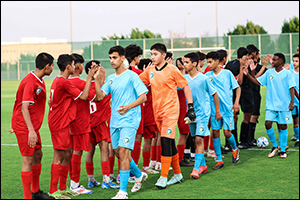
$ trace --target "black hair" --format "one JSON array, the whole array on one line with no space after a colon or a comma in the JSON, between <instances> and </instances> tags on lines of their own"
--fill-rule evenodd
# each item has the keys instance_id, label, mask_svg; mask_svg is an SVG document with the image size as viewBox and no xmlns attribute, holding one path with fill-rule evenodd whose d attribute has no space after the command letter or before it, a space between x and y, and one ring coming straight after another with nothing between
<instances>
[{"instance_id":1,"label":"black hair","mask_svg":"<svg viewBox=\"0 0 300 200\"><path fill-rule=\"evenodd\" d=\"M119 45L115 46L114 46L110 48L108 54L112 54L113 52L117 52L120 56L124 56L125 55L125 51L124 47L123 47Z\"/></svg>"},{"instance_id":2,"label":"black hair","mask_svg":"<svg viewBox=\"0 0 300 200\"><path fill-rule=\"evenodd\" d=\"M138 65L138 69L143 70L143 69L144 64L147 69L148 64L152 62L152 60L148 58L142 58L144 59L140 59L140 63Z\"/></svg>"},{"instance_id":3,"label":"black hair","mask_svg":"<svg viewBox=\"0 0 300 200\"><path fill-rule=\"evenodd\" d=\"M219 60L221 61L228 56L228 54L226 50L222 49L221 50L217 50L217 51L219 54Z\"/></svg>"},{"instance_id":4,"label":"black hair","mask_svg":"<svg viewBox=\"0 0 300 200\"><path fill-rule=\"evenodd\" d=\"M85 66L85 71L87 75L89 70L87 69L91 69L92 63L93 62L97 64L98 66L100 63L100 61L96 60L92 60L88 62L87 62Z\"/></svg>"},{"instance_id":5,"label":"black hair","mask_svg":"<svg viewBox=\"0 0 300 200\"><path fill-rule=\"evenodd\" d=\"M182 57L178 57L180 58L177 58L175 63L177 68L179 68L177 65L177 64L178 59L179 61L183 66L184 64L182 60Z\"/></svg>"},{"instance_id":6,"label":"black hair","mask_svg":"<svg viewBox=\"0 0 300 200\"><path fill-rule=\"evenodd\" d=\"M280 60L281 59L283 62L284 65L286 61L284 54L282 53L275 53L274 56L278 56Z\"/></svg>"},{"instance_id":7,"label":"black hair","mask_svg":"<svg viewBox=\"0 0 300 200\"><path fill-rule=\"evenodd\" d=\"M59 56L57 60L57 64L61 72L62 70L62 72L65 71L67 65L71 65L72 63L75 59L75 57L71 55L67 54L63 54L59 55Z\"/></svg>"},{"instance_id":8,"label":"black hair","mask_svg":"<svg viewBox=\"0 0 300 200\"><path fill-rule=\"evenodd\" d=\"M237 57L238 59L243 57L244 56L249 54L249 51L244 47L239 47L237 51Z\"/></svg>"},{"instance_id":9,"label":"black hair","mask_svg":"<svg viewBox=\"0 0 300 200\"><path fill-rule=\"evenodd\" d=\"M165 60L168 58L172 58L173 57L173 53L169 52L167 52L166 55Z\"/></svg>"},{"instance_id":10,"label":"black hair","mask_svg":"<svg viewBox=\"0 0 300 200\"><path fill-rule=\"evenodd\" d=\"M210 52L206 55L206 59L209 59L210 58L214 60L220 60L220 56L218 52L216 51L212 51Z\"/></svg>"},{"instance_id":11,"label":"black hair","mask_svg":"<svg viewBox=\"0 0 300 200\"><path fill-rule=\"evenodd\" d=\"M162 53L163 55L163 53L167 53L167 49L165 45L161 43L157 43L153 44L150 48L150 50L154 49Z\"/></svg>"},{"instance_id":12,"label":"black hair","mask_svg":"<svg viewBox=\"0 0 300 200\"><path fill-rule=\"evenodd\" d=\"M76 53L72 53L74 54L70 54L75 57L74 65L75 64L80 63L84 63L85 60L84 59L82 55Z\"/></svg>"},{"instance_id":13,"label":"black hair","mask_svg":"<svg viewBox=\"0 0 300 200\"><path fill-rule=\"evenodd\" d=\"M246 45L248 46L246 47L250 55L251 54L254 52L257 54L259 50L255 45L251 44L248 44L250 45Z\"/></svg>"},{"instance_id":14,"label":"black hair","mask_svg":"<svg viewBox=\"0 0 300 200\"><path fill-rule=\"evenodd\" d=\"M35 60L36 68L40 69L41 71L47 64L52 65L52 64L54 61L54 60L53 56L45 52L41 52L43 53L39 53L36 58Z\"/></svg>"},{"instance_id":15,"label":"black hair","mask_svg":"<svg viewBox=\"0 0 300 200\"><path fill-rule=\"evenodd\" d=\"M295 57L298 57L299 59L299 54L295 54L294 53L293 58Z\"/></svg>"},{"instance_id":16,"label":"black hair","mask_svg":"<svg viewBox=\"0 0 300 200\"><path fill-rule=\"evenodd\" d=\"M198 56L198 60L202 60L201 61L205 59L206 59L206 54L202 52L198 51L194 53L198 54L196 55Z\"/></svg>"},{"instance_id":17,"label":"black hair","mask_svg":"<svg viewBox=\"0 0 300 200\"><path fill-rule=\"evenodd\" d=\"M132 44L128 45L125 49L125 56L129 63L131 63L134 58L138 56L143 54L143 51L140 46L138 46L135 44Z\"/></svg>"},{"instance_id":18,"label":"black hair","mask_svg":"<svg viewBox=\"0 0 300 200\"><path fill-rule=\"evenodd\" d=\"M190 59L192 63L196 62L198 66L198 61L199 61L197 53L191 52L193 53L189 53L183 56L186 58L190 58Z\"/></svg>"}]
</instances>

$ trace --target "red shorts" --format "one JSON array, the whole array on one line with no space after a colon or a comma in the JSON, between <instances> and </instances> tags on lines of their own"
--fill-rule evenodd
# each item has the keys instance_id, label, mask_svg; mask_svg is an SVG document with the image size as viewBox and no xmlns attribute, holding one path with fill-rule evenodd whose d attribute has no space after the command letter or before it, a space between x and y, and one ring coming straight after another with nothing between
<instances>
[{"instance_id":1,"label":"red shorts","mask_svg":"<svg viewBox=\"0 0 300 200\"><path fill-rule=\"evenodd\" d=\"M156 124L155 125L151 125L147 126L144 127L144 132L143 136L145 140L146 139L155 138L157 134L155 133L159 132L159 131Z\"/></svg>"},{"instance_id":2,"label":"red shorts","mask_svg":"<svg viewBox=\"0 0 300 200\"><path fill-rule=\"evenodd\" d=\"M22 156L33 156L35 151L42 148L41 140L40 136L39 131L36 131L38 139L38 143L37 141L35 148L34 146L33 148L28 145L28 132L15 132L15 134L17 138L19 149Z\"/></svg>"},{"instance_id":3,"label":"red shorts","mask_svg":"<svg viewBox=\"0 0 300 200\"><path fill-rule=\"evenodd\" d=\"M187 112L182 110L180 110L180 112L178 120L178 125L179 133L182 134L188 134L190 132L189 125L187 124L185 124L184 118Z\"/></svg>"},{"instance_id":4,"label":"red shorts","mask_svg":"<svg viewBox=\"0 0 300 200\"><path fill-rule=\"evenodd\" d=\"M59 150L67 150L69 148L70 144L70 130L69 126L65 128L58 132L51 132L51 136L53 145L53 148Z\"/></svg>"},{"instance_id":5,"label":"red shorts","mask_svg":"<svg viewBox=\"0 0 300 200\"><path fill-rule=\"evenodd\" d=\"M136 134L143 134L144 132L144 117L141 117L141 119L139 127Z\"/></svg>"},{"instance_id":6,"label":"red shorts","mask_svg":"<svg viewBox=\"0 0 300 200\"><path fill-rule=\"evenodd\" d=\"M89 133L90 137L90 143L96 145L101 141L103 140L109 143L111 143L110 130L110 129L106 121L91 129L93 131Z\"/></svg>"},{"instance_id":7,"label":"red shorts","mask_svg":"<svg viewBox=\"0 0 300 200\"><path fill-rule=\"evenodd\" d=\"M91 149L90 144L90 138L89 133L82 133L84 134L80 134L70 135L70 147L75 151L81 151L83 150L88 152Z\"/></svg>"}]
</instances>

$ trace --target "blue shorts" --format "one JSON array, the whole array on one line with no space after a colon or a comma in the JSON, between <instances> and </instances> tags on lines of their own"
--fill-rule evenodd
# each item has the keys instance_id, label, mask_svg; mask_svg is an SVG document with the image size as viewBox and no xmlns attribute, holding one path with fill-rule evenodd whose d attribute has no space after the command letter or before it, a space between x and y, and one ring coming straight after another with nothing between
<instances>
[{"instance_id":1,"label":"blue shorts","mask_svg":"<svg viewBox=\"0 0 300 200\"><path fill-rule=\"evenodd\" d=\"M208 126L208 121L210 120L207 120L203 121L199 121L195 123L190 123L189 126L191 134L192 137L199 136L209 136L210 134L210 132Z\"/></svg>"},{"instance_id":2,"label":"blue shorts","mask_svg":"<svg viewBox=\"0 0 300 200\"><path fill-rule=\"evenodd\" d=\"M265 121L269 121L276 122L279 124L289 124L293 123L292 116L292 112L290 111L280 111L266 110L265 119Z\"/></svg>"},{"instance_id":3,"label":"blue shorts","mask_svg":"<svg viewBox=\"0 0 300 200\"><path fill-rule=\"evenodd\" d=\"M111 138L111 142L113 150L114 149L118 149L116 148L123 147L132 150L134 149L135 140L137 129L128 127L123 127L125 128L110 128Z\"/></svg>"},{"instance_id":4,"label":"blue shorts","mask_svg":"<svg viewBox=\"0 0 300 200\"><path fill-rule=\"evenodd\" d=\"M292 112L293 117L294 115L298 115L299 117L299 106L294 106L294 110L293 108Z\"/></svg>"},{"instance_id":5,"label":"blue shorts","mask_svg":"<svg viewBox=\"0 0 300 200\"><path fill-rule=\"evenodd\" d=\"M223 130L234 130L235 126L234 128L234 117L232 116L222 116L222 119L218 121L215 118L215 116L211 116L211 129L214 130L221 130L223 126Z\"/></svg>"}]
</instances>

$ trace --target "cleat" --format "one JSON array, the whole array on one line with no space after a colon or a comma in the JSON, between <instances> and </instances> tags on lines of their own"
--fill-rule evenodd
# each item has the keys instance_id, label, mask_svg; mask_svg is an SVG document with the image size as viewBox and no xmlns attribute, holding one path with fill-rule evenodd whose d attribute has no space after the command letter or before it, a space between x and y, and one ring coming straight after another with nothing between
<instances>
[{"instance_id":1,"label":"cleat","mask_svg":"<svg viewBox=\"0 0 300 200\"><path fill-rule=\"evenodd\" d=\"M189 160L189 162L195 162L195 157L190 157Z\"/></svg>"},{"instance_id":2,"label":"cleat","mask_svg":"<svg viewBox=\"0 0 300 200\"><path fill-rule=\"evenodd\" d=\"M167 182L167 185L170 185L180 183L184 181L182 174L181 173L179 174L174 174L172 178Z\"/></svg>"},{"instance_id":3,"label":"cleat","mask_svg":"<svg viewBox=\"0 0 300 200\"><path fill-rule=\"evenodd\" d=\"M156 170L161 170L161 162L156 162L155 169Z\"/></svg>"},{"instance_id":4,"label":"cleat","mask_svg":"<svg viewBox=\"0 0 300 200\"><path fill-rule=\"evenodd\" d=\"M216 157L215 151L209 149L207 153L207 158L216 158L217 156Z\"/></svg>"},{"instance_id":5,"label":"cleat","mask_svg":"<svg viewBox=\"0 0 300 200\"><path fill-rule=\"evenodd\" d=\"M249 142L249 146L257 146L257 142L254 138L253 140Z\"/></svg>"},{"instance_id":6,"label":"cleat","mask_svg":"<svg viewBox=\"0 0 300 200\"><path fill-rule=\"evenodd\" d=\"M113 174L111 174L109 175L110 181L111 182L116 182L117 181L117 177Z\"/></svg>"},{"instance_id":7,"label":"cleat","mask_svg":"<svg viewBox=\"0 0 300 200\"><path fill-rule=\"evenodd\" d=\"M232 161L235 165L239 160L239 149L237 148L236 150L232 150Z\"/></svg>"},{"instance_id":8,"label":"cleat","mask_svg":"<svg viewBox=\"0 0 300 200\"><path fill-rule=\"evenodd\" d=\"M294 147L299 147L299 140L297 141L296 142L293 146Z\"/></svg>"},{"instance_id":9,"label":"cleat","mask_svg":"<svg viewBox=\"0 0 300 200\"><path fill-rule=\"evenodd\" d=\"M223 152L230 152L232 149L230 145L228 146L229 145L225 145L223 150L225 151ZM222 147L221 150L222 152Z\"/></svg>"},{"instance_id":10,"label":"cleat","mask_svg":"<svg viewBox=\"0 0 300 200\"><path fill-rule=\"evenodd\" d=\"M104 189L119 189L120 187L120 186L112 182L111 181L107 183L103 181L101 187Z\"/></svg>"},{"instance_id":11,"label":"cleat","mask_svg":"<svg viewBox=\"0 0 300 200\"><path fill-rule=\"evenodd\" d=\"M279 146L278 149L277 155L280 155L281 149ZM287 152L289 150L289 146L287 144L286 149Z\"/></svg>"},{"instance_id":12,"label":"cleat","mask_svg":"<svg viewBox=\"0 0 300 200\"><path fill-rule=\"evenodd\" d=\"M297 141L297 139L295 135L290 139L293 141Z\"/></svg>"},{"instance_id":13,"label":"cleat","mask_svg":"<svg viewBox=\"0 0 300 200\"><path fill-rule=\"evenodd\" d=\"M203 167L205 166L200 166L199 169L199 174L203 173L207 173L208 166L207 168L207 166Z\"/></svg>"},{"instance_id":14,"label":"cleat","mask_svg":"<svg viewBox=\"0 0 300 200\"><path fill-rule=\"evenodd\" d=\"M271 151L268 156L270 158L274 157L277 151L278 151L278 147L273 147Z\"/></svg>"},{"instance_id":15,"label":"cleat","mask_svg":"<svg viewBox=\"0 0 300 200\"><path fill-rule=\"evenodd\" d=\"M57 191L53 193L52 194L48 193L49 196L54 198L55 199L72 199L70 197L62 195L60 191Z\"/></svg>"},{"instance_id":16,"label":"cleat","mask_svg":"<svg viewBox=\"0 0 300 200\"><path fill-rule=\"evenodd\" d=\"M207 156L208 150L204 150L203 153L205 158Z\"/></svg>"},{"instance_id":17,"label":"cleat","mask_svg":"<svg viewBox=\"0 0 300 200\"><path fill-rule=\"evenodd\" d=\"M167 178L160 176L160 177L157 181L155 185L157 188L161 189L165 189L167 186Z\"/></svg>"},{"instance_id":18,"label":"cleat","mask_svg":"<svg viewBox=\"0 0 300 200\"><path fill-rule=\"evenodd\" d=\"M76 196L78 196L80 194L76 192L67 187L66 189L61 191L59 190L62 195L65 196L71 197Z\"/></svg>"},{"instance_id":19,"label":"cleat","mask_svg":"<svg viewBox=\"0 0 300 200\"><path fill-rule=\"evenodd\" d=\"M154 169L156 165L157 162L152 160L151 160L149 164L149 168L152 169Z\"/></svg>"},{"instance_id":20,"label":"cleat","mask_svg":"<svg viewBox=\"0 0 300 200\"><path fill-rule=\"evenodd\" d=\"M182 167L190 167L195 165L189 163L191 162L189 161L184 158L179 162L179 165Z\"/></svg>"},{"instance_id":21,"label":"cleat","mask_svg":"<svg viewBox=\"0 0 300 200\"><path fill-rule=\"evenodd\" d=\"M120 183L120 174L118 174L116 181L119 185Z\"/></svg>"},{"instance_id":22,"label":"cleat","mask_svg":"<svg viewBox=\"0 0 300 200\"><path fill-rule=\"evenodd\" d=\"M280 158L286 158L287 156L286 152L280 152Z\"/></svg>"},{"instance_id":23,"label":"cleat","mask_svg":"<svg viewBox=\"0 0 300 200\"><path fill-rule=\"evenodd\" d=\"M143 166L142 171L148 174L158 174L159 172L154 170L149 167L144 167Z\"/></svg>"},{"instance_id":24,"label":"cleat","mask_svg":"<svg viewBox=\"0 0 300 200\"><path fill-rule=\"evenodd\" d=\"M83 187L85 186L80 185L76 188L74 188L70 187L70 191L71 189L72 191L77 193L80 194L90 194L94 192L92 190L88 190Z\"/></svg>"},{"instance_id":25,"label":"cleat","mask_svg":"<svg viewBox=\"0 0 300 200\"><path fill-rule=\"evenodd\" d=\"M147 173L143 172L142 173L142 177L141 182L137 181L135 183L131 190L131 192L136 192L140 190L142 185L142 182L146 180L148 177Z\"/></svg>"},{"instance_id":26,"label":"cleat","mask_svg":"<svg viewBox=\"0 0 300 200\"><path fill-rule=\"evenodd\" d=\"M121 190L120 189L116 196L115 196L110 199L128 199L128 195L127 192L125 192Z\"/></svg>"},{"instance_id":27,"label":"cleat","mask_svg":"<svg viewBox=\"0 0 300 200\"><path fill-rule=\"evenodd\" d=\"M238 146L238 149L247 149L252 147L250 146L249 146L244 143L240 143Z\"/></svg>"},{"instance_id":28,"label":"cleat","mask_svg":"<svg viewBox=\"0 0 300 200\"><path fill-rule=\"evenodd\" d=\"M135 176L131 177L129 177L128 182L129 183L135 183Z\"/></svg>"},{"instance_id":29,"label":"cleat","mask_svg":"<svg viewBox=\"0 0 300 200\"><path fill-rule=\"evenodd\" d=\"M100 183L95 180L93 183L93 181L89 181L88 184L88 186L86 187L90 188L97 187L101 185L101 183Z\"/></svg>"},{"instance_id":30,"label":"cleat","mask_svg":"<svg viewBox=\"0 0 300 200\"><path fill-rule=\"evenodd\" d=\"M224 162L222 161L218 161L215 167L212 168L215 170L216 170L220 169L224 167Z\"/></svg>"},{"instance_id":31,"label":"cleat","mask_svg":"<svg viewBox=\"0 0 300 200\"><path fill-rule=\"evenodd\" d=\"M190 177L194 179L198 179L199 178L199 174L200 174L198 170L194 168L191 174L190 173Z\"/></svg>"},{"instance_id":32,"label":"cleat","mask_svg":"<svg viewBox=\"0 0 300 200\"><path fill-rule=\"evenodd\" d=\"M39 190L39 191L35 193L31 192L32 198L33 199L56 199L52 196L47 195L49 194L42 192L44 191Z\"/></svg>"}]
</instances>

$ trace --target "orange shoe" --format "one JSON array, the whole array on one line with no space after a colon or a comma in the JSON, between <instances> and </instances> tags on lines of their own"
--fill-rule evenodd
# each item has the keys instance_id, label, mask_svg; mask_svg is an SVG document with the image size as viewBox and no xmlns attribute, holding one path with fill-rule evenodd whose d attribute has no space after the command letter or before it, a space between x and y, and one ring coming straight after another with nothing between
<instances>
[{"instance_id":1,"label":"orange shoe","mask_svg":"<svg viewBox=\"0 0 300 200\"><path fill-rule=\"evenodd\" d=\"M224 167L224 162L222 161L218 161L215 167L212 168L215 170L216 170L220 169Z\"/></svg>"},{"instance_id":2,"label":"orange shoe","mask_svg":"<svg viewBox=\"0 0 300 200\"><path fill-rule=\"evenodd\" d=\"M190 173L190 177L194 179L198 179L199 177L199 171L198 170L194 168L191 174Z\"/></svg>"},{"instance_id":3,"label":"orange shoe","mask_svg":"<svg viewBox=\"0 0 300 200\"><path fill-rule=\"evenodd\" d=\"M199 174L203 173L207 173L207 166L203 167L205 166L200 166L199 170Z\"/></svg>"},{"instance_id":4,"label":"orange shoe","mask_svg":"<svg viewBox=\"0 0 300 200\"><path fill-rule=\"evenodd\" d=\"M232 150L232 161L235 165L239 160L239 149L237 148L236 150Z\"/></svg>"}]
</instances>

